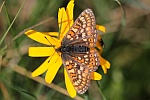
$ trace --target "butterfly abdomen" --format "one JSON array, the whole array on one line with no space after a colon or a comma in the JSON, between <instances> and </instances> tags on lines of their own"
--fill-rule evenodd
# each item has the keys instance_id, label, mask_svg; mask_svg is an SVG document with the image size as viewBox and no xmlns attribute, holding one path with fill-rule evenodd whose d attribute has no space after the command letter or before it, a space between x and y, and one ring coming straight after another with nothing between
<instances>
[{"instance_id":1,"label":"butterfly abdomen","mask_svg":"<svg viewBox=\"0 0 150 100\"><path fill-rule=\"evenodd\" d=\"M84 53L90 50L90 48L86 46L80 46L82 45L76 46L72 45L70 46L63 46L58 49L58 51L63 52L61 53L65 52L64 53L66 52L71 53Z\"/></svg>"}]
</instances>

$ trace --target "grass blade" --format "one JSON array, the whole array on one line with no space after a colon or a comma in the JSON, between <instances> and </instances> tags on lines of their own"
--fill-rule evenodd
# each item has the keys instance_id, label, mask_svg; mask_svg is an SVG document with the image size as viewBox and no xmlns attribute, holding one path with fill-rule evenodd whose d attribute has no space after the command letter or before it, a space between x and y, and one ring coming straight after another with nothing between
<instances>
[{"instance_id":1,"label":"grass blade","mask_svg":"<svg viewBox=\"0 0 150 100\"><path fill-rule=\"evenodd\" d=\"M15 17L6 31L0 40L0 45L1 45L5 38L12 26L19 14L26 0L24 0L24 2L22 4Z\"/></svg>"},{"instance_id":2,"label":"grass blade","mask_svg":"<svg viewBox=\"0 0 150 100\"><path fill-rule=\"evenodd\" d=\"M3 7L5 3L5 2L4 0L0 8L0 14L1 12Z\"/></svg>"}]
</instances>

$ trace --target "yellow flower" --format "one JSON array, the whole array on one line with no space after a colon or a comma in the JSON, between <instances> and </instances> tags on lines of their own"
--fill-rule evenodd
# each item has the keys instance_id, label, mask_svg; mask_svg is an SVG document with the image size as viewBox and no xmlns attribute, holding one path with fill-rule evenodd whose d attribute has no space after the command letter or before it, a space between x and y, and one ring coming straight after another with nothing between
<instances>
[{"instance_id":1,"label":"yellow flower","mask_svg":"<svg viewBox=\"0 0 150 100\"><path fill-rule=\"evenodd\" d=\"M68 4L66 10L63 8L59 9L58 16L58 20L59 32L38 32L33 30L29 30L26 32L25 33L28 37L40 43L45 44L50 46L48 47L29 47L29 56L34 57L48 57L44 62L44 63L39 66L32 74L33 77L39 76L40 75L46 71L47 71L46 73L45 80L47 83L51 83L55 76L58 70L62 64L62 60L60 54L54 50L58 48L61 46L61 42L63 38L66 34L72 25L74 21L73 20L73 14L74 4L74 0L71 0ZM65 68L64 69L65 81L67 90L68 92L72 98L76 96L76 91L73 86L70 80ZM104 59L100 56L100 63L104 71L105 74L107 70L110 66L109 62ZM98 80L102 79L102 76L99 74L95 72L93 72L92 75L92 79L94 80ZM98 25L96 27L97 29L102 31L105 32L105 27ZM98 48L102 50L102 46L99 44L97 44ZM56 38L57 37L59 38Z\"/></svg>"}]
</instances>

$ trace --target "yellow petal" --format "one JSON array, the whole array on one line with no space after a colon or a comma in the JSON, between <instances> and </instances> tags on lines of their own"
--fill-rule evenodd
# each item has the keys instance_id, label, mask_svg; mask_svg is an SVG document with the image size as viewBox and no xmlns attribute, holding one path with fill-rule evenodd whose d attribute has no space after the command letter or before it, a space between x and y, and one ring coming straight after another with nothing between
<instances>
[{"instance_id":1,"label":"yellow petal","mask_svg":"<svg viewBox=\"0 0 150 100\"><path fill-rule=\"evenodd\" d=\"M110 63L102 57L99 55L100 60L100 64L105 74L107 73L107 69L111 68L110 67Z\"/></svg>"},{"instance_id":2,"label":"yellow petal","mask_svg":"<svg viewBox=\"0 0 150 100\"><path fill-rule=\"evenodd\" d=\"M105 33L106 32L106 28L105 27L100 25L96 25L96 28L101 31Z\"/></svg>"},{"instance_id":3,"label":"yellow petal","mask_svg":"<svg viewBox=\"0 0 150 100\"><path fill-rule=\"evenodd\" d=\"M58 32L61 32L62 24L63 22L64 24L63 20L62 20L64 15L65 9L64 7L60 8L59 7L58 16L58 24L60 31Z\"/></svg>"},{"instance_id":4,"label":"yellow petal","mask_svg":"<svg viewBox=\"0 0 150 100\"><path fill-rule=\"evenodd\" d=\"M60 41L57 39L52 37L48 34L46 35L45 33L47 32L38 32L33 30L29 30L24 33L30 38L40 43L48 45L56 45L56 47L59 47L60 45Z\"/></svg>"},{"instance_id":5,"label":"yellow petal","mask_svg":"<svg viewBox=\"0 0 150 100\"><path fill-rule=\"evenodd\" d=\"M49 67L45 77L45 81L48 83L51 83L53 80L58 70L62 64L62 60L60 56L57 54L57 56L52 56L54 57L50 60L54 60L54 61Z\"/></svg>"},{"instance_id":6,"label":"yellow petal","mask_svg":"<svg viewBox=\"0 0 150 100\"><path fill-rule=\"evenodd\" d=\"M46 71L51 64L51 63L48 62L51 60L51 57L48 57L41 66L37 68L33 73L32 71L32 77L35 77L40 75Z\"/></svg>"},{"instance_id":7,"label":"yellow petal","mask_svg":"<svg viewBox=\"0 0 150 100\"><path fill-rule=\"evenodd\" d=\"M64 68L65 82L67 90L70 96L73 98L76 96L76 91L73 86L71 81L65 68Z\"/></svg>"},{"instance_id":8,"label":"yellow petal","mask_svg":"<svg viewBox=\"0 0 150 100\"><path fill-rule=\"evenodd\" d=\"M100 73L94 72L93 71L91 79L94 80L101 80L102 79L102 75L98 74Z\"/></svg>"},{"instance_id":9,"label":"yellow petal","mask_svg":"<svg viewBox=\"0 0 150 100\"><path fill-rule=\"evenodd\" d=\"M53 36L57 37L58 36L58 32L42 32L43 34Z\"/></svg>"},{"instance_id":10,"label":"yellow petal","mask_svg":"<svg viewBox=\"0 0 150 100\"><path fill-rule=\"evenodd\" d=\"M71 27L73 24L73 16L74 4L74 0L71 0L68 4L66 10L66 12L68 20L69 27Z\"/></svg>"},{"instance_id":11,"label":"yellow petal","mask_svg":"<svg viewBox=\"0 0 150 100\"><path fill-rule=\"evenodd\" d=\"M63 38L66 34L70 28L69 25L67 16L66 12L64 8L60 8L62 9L59 9L58 15L58 19L59 29L60 35L59 38L61 42Z\"/></svg>"},{"instance_id":12,"label":"yellow petal","mask_svg":"<svg viewBox=\"0 0 150 100\"><path fill-rule=\"evenodd\" d=\"M73 23L73 12L74 4L74 0L71 0L68 4L65 12L65 8L63 8L59 9L58 16L58 22L59 26L60 38L59 36L60 42L69 30Z\"/></svg>"},{"instance_id":13,"label":"yellow petal","mask_svg":"<svg viewBox=\"0 0 150 100\"><path fill-rule=\"evenodd\" d=\"M43 57L50 56L54 54L54 52L56 52L54 48L52 47L29 47L29 56L34 57Z\"/></svg>"},{"instance_id":14,"label":"yellow petal","mask_svg":"<svg viewBox=\"0 0 150 100\"><path fill-rule=\"evenodd\" d=\"M64 32L67 25L67 19L65 19L66 17L66 13L65 8L61 8L61 10L60 8L58 14L58 18L59 32L59 38L61 41L63 37L62 36L62 35Z\"/></svg>"}]
</instances>

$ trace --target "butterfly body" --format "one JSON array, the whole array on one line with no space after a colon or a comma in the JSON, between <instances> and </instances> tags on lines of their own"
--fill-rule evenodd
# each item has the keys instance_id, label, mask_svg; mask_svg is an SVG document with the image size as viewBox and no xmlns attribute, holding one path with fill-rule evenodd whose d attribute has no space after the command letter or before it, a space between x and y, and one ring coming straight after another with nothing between
<instances>
[{"instance_id":1,"label":"butterfly body","mask_svg":"<svg viewBox=\"0 0 150 100\"><path fill-rule=\"evenodd\" d=\"M67 46L61 46L58 50L59 52L66 53L84 53L88 51L89 51L89 47L80 45L77 46L71 45Z\"/></svg>"},{"instance_id":2,"label":"butterfly body","mask_svg":"<svg viewBox=\"0 0 150 100\"><path fill-rule=\"evenodd\" d=\"M74 23L70 29L64 37L61 43L61 47L56 50L62 53L61 54L62 60L70 79L74 87L79 94L82 94L86 92L90 84L91 79L92 75L93 72L96 71L96 70L100 64L99 54L97 50L95 49L96 43L98 39L98 33L96 29L96 24L95 17L91 9L88 8L81 13Z\"/></svg>"}]
</instances>

